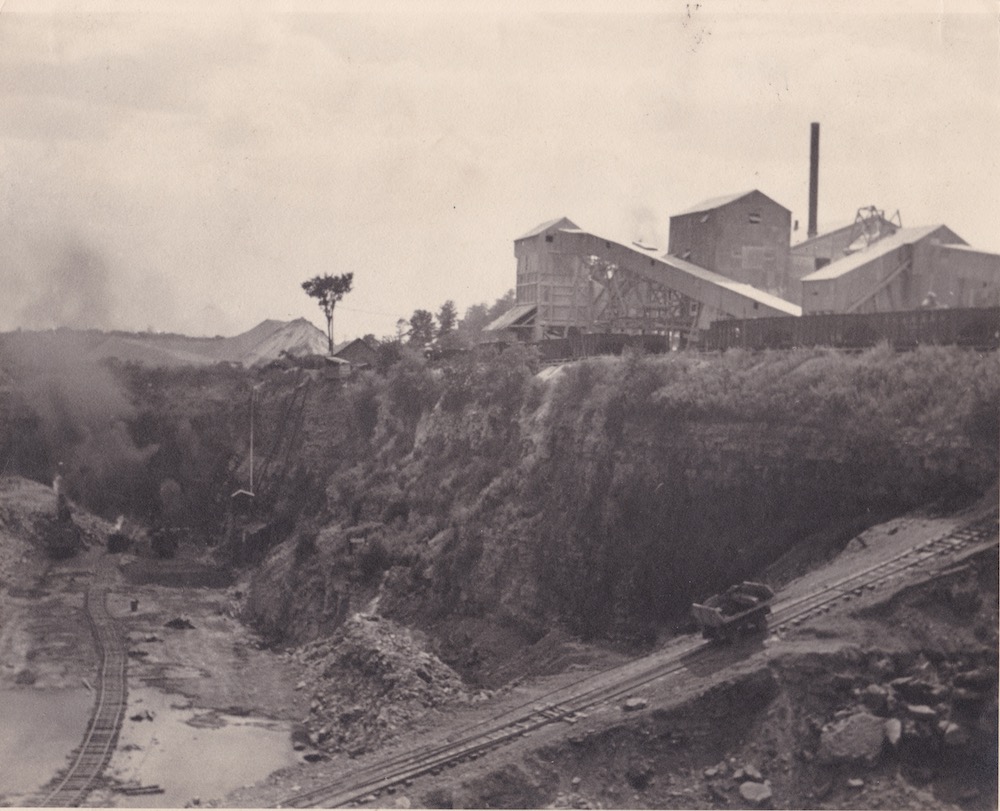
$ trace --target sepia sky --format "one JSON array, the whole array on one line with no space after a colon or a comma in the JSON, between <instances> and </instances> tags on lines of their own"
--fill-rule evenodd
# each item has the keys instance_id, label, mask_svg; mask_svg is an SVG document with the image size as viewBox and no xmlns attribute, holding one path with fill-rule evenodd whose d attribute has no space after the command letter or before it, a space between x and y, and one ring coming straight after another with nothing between
<instances>
[{"instance_id":1,"label":"sepia sky","mask_svg":"<svg viewBox=\"0 0 1000 811\"><path fill-rule=\"evenodd\" d=\"M821 121L820 225L849 223L860 205L900 211L904 225L945 223L974 246L1000 252L1000 31L995 0L827 2L820 13L786 2L616 3L541 4L539 12L498 4L333 4L262 2L226 5L5 1L0 8L0 328L70 326L234 334L267 318L324 320L299 283L313 274L355 272L355 289L336 310L335 338L392 334L397 319L453 299L459 308L496 299L514 285L513 239L542 221L564 215L597 234L666 246L669 216L709 197L757 188L792 210L803 238L807 217L809 122Z\"/></svg>"}]
</instances>

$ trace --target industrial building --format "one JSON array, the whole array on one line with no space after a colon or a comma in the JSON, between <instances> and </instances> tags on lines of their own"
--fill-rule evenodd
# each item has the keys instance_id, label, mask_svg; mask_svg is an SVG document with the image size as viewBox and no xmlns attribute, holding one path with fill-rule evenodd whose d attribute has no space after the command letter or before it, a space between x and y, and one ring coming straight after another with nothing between
<instances>
[{"instance_id":1,"label":"industrial building","mask_svg":"<svg viewBox=\"0 0 1000 811\"><path fill-rule=\"evenodd\" d=\"M597 333L670 335L678 342L693 341L716 320L821 314L886 312L937 307L995 307L1000 305L1000 255L973 248L944 224L904 228L898 211L890 216L873 206L858 209L853 222L821 235L817 231L819 127L813 123L811 132L809 229L806 240L792 246L793 225L790 210L756 189L711 199L670 217L668 250L637 242L615 241L584 230L566 216L545 222L513 241L517 266L515 306L486 328L494 335L533 341Z\"/></svg>"},{"instance_id":2,"label":"industrial building","mask_svg":"<svg viewBox=\"0 0 1000 811\"><path fill-rule=\"evenodd\" d=\"M686 211L670 217L668 253L732 279L740 281L787 299L789 246L792 227L791 211L757 190L751 190L737 194L708 200Z\"/></svg>"}]
</instances>

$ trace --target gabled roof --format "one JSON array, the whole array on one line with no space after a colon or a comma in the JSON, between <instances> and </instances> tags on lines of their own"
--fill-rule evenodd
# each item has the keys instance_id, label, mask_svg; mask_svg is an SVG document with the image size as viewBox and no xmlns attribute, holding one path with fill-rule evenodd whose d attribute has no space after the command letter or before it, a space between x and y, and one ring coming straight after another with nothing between
<instances>
[{"instance_id":1,"label":"gabled roof","mask_svg":"<svg viewBox=\"0 0 1000 811\"><path fill-rule=\"evenodd\" d=\"M798 250L809 247L814 243L824 239L828 239L837 235L846 233L850 235L853 229L858 227L858 221L853 221L837 227L828 227L811 237L807 236L790 246L790 250L793 255ZM888 230L898 231L901 227L885 217L881 217L881 224Z\"/></svg>"},{"instance_id":2,"label":"gabled roof","mask_svg":"<svg viewBox=\"0 0 1000 811\"><path fill-rule=\"evenodd\" d=\"M868 247L832 262L828 265L801 278L801 282L828 281L839 277L886 255L903 246L916 243L943 229L953 236L957 236L942 224L928 226L904 228L897 230L894 234L881 238Z\"/></svg>"},{"instance_id":3,"label":"gabled roof","mask_svg":"<svg viewBox=\"0 0 1000 811\"><path fill-rule=\"evenodd\" d=\"M733 203L755 193L759 194L771 202L785 210L785 208L771 198L756 189L751 189L741 192L712 198L705 200L693 207L672 216L682 216L711 211Z\"/></svg>"},{"instance_id":4,"label":"gabled roof","mask_svg":"<svg viewBox=\"0 0 1000 811\"><path fill-rule=\"evenodd\" d=\"M576 224L565 217L561 217L550 221L545 222L537 226L525 234L515 239L515 242L536 236L552 228L577 228Z\"/></svg>"},{"instance_id":5,"label":"gabled roof","mask_svg":"<svg viewBox=\"0 0 1000 811\"><path fill-rule=\"evenodd\" d=\"M368 344L361 338L353 338L355 339L346 340L334 345L332 354L335 355L351 346L360 343L369 348Z\"/></svg>"},{"instance_id":6,"label":"gabled roof","mask_svg":"<svg viewBox=\"0 0 1000 811\"><path fill-rule=\"evenodd\" d=\"M851 222L835 227L828 227L824 230L819 230L817 234L813 236L806 236L791 244L789 250L793 253L798 249L810 246L813 242L832 237L845 232L849 234L851 229L855 228L856 222Z\"/></svg>"}]
</instances>

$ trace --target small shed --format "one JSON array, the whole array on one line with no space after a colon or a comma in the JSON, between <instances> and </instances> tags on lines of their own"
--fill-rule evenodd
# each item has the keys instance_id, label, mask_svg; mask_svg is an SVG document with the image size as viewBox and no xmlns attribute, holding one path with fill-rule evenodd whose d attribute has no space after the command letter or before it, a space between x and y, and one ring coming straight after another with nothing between
<instances>
[{"instance_id":1,"label":"small shed","mask_svg":"<svg viewBox=\"0 0 1000 811\"><path fill-rule=\"evenodd\" d=\"M363 339L357 338L350 341L344 342L335 346L332 355L337 358L347 361L354 367L363 368L374 366L377 359L376 349Z\"/></svg>"},{"instance_id":2,"label":"small shed","mask_svg":"<svg viewBox=\"0 0 1000 811\"><path fill-rule=\"evenodd\" d=\"M352 365L349 361L339 357L333 356L328 356L324 358L325 363L323 371L323 377L327 380L343 380L350 377L352 370Z\"/></svg>"}]
</instances>

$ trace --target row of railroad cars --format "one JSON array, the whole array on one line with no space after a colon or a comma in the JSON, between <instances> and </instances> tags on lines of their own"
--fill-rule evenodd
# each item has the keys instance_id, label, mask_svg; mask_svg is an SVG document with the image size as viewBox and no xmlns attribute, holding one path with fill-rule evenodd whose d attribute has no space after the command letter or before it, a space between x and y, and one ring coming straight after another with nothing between
<instances>
[{"instance_id":1,"label":"row of railroad cars","mask_svg":"<svg viewBox=\"0 0 1000 811\"><path fill-rule=\"evenodd\" d=\"M685 338L651 334L573 334L565 338L544 340L534 343L543 362L554 362L597 355L620 354L629 346L653 354L691 346L710 351L723 351L733 348L759 350L825 346L849 351L870 348L884 342L903 351L921 345L957 345L983 350L1000 349L1000 307L978 308L928 309L877 313L830 314L749 319L726 319L714 321L701 335L699 342L688 344Z\"/></svg>"},{"instance_id":2,"label":"row of railroad cars","mask_svg":"<svg viewBox=\"0 0 1000 811\"><path fill-rule=\"evenodd\" d=\"M704 335L702 346L710 350L741 348L754 350L825 346L849 350L865 349L885 342L898 349L910 349L922 344L966 346L984 350L994 350L1000 347L1000 307L982 308L926 309L877 313L836 314L714 321Z\"/></svg>"}]
</instances>

